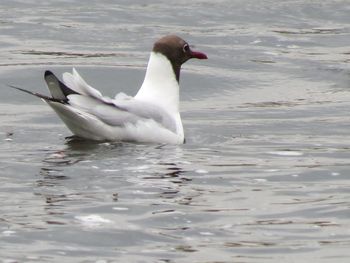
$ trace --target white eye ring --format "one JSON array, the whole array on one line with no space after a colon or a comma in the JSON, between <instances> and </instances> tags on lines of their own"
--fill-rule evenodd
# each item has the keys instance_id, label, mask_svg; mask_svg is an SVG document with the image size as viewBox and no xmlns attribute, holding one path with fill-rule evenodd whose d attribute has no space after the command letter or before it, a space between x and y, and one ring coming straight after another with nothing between
<instances>
[{"instance_id":1,"label":"white eye ring","mask_svg":"<svg viewBox=\"0 0 350 263\"><path fill-rule=\"evenodd\" d=\"M183 48L183 52L186 53L190 50L190 48L188 44L186 44L188 43L184 44Z\"/></svg>"}]
</instances>

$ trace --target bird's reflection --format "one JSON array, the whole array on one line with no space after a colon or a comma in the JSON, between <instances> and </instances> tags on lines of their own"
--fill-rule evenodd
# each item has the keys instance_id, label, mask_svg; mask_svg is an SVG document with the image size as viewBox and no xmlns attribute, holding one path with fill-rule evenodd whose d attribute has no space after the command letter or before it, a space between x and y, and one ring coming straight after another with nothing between
<instances>
[{"instance_id":1,"label":"bird's reflection","mask_svg":"<svg viewBox=\"0 0 350 263\"><path fill-rule=\"evenodd\" d=\"M163 199L173 199L181 195L181 187L192 179L185 176L186 171L181 162L183 155L182 150L180 146L123 143L95 142L83 140L75 137L66 138L65 144L61 148L54 151L49 151L43 159L36 184L36 194L42 196L48 213L55 212L59 206L66 206L68 201L73 201L98 198L99 192L92 192L82 187L80 181L89 184L85 177L78 178L88 171L90 176L98 172L101 176L99 180L91 182L90 189L95 189L96 185L100 188L106 187L106 181L112 178L119 178L121 184L133 182L135 188L140 189L146 185L154 187L159 189L159 196ZM123 193L123 189L119 189L117 184L107 201L112 202L118 202L120 193ZM136 170L143 165L150 168L146 170ZM100 169L85 169L92 166L101 167ZM107 191L111 190L107 185Z\"/></svg>"},{"instance_id":2,"label":"bird's reflection","mask_svg":"<svg viewBox=\"0 0 350 263\"><path fill-rule=\"evenodd\" d=\"M71 137L66 137L65 145L67 146L66 151L77 152L84 153L88 153L92 151L94 151L102 147L104 147L108 145L112 145L114 147L120 146L123 144L119 143L114 143L100 142L89 140L83 139L79 137L75 136L69 136Z\"/></svg>"}]
</instances>

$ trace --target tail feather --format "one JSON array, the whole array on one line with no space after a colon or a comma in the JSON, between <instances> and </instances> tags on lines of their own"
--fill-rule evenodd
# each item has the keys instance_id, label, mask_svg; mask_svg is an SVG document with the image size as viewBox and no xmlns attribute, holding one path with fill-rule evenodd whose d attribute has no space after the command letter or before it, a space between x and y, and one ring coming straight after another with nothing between
<instances>
[{"instance_id":1,"label":"tail feather","mask_svg":"<svg viewBox=\"0 0 350 263\"><path fill-rule=\"evenodd\" d=\"M34 92L18 87L11 85L6 85L14 89L16 89L20 91L24 92L37 97L47 101L50 101L63 103L66 101L64 100L59 99L55 98L52 98L42 94Z\"/></svg>"},{"instance_id":2,"label":"tail feather","mask_svg":"<svg viewBox=\"0 0 350 263\"><path fill-rule=\"evenodd\" d=\"M50 92L52 96L52 98L63 101L66 100L67 100L67 96L73 94L80 94L68 87L62 82L50 71L46 71L44 77Z\"/></svg>"}]
</instances>

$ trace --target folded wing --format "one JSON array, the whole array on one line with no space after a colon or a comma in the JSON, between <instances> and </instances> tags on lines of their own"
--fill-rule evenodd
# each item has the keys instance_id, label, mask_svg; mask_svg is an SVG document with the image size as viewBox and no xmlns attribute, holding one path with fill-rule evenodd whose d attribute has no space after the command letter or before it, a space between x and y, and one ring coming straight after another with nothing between
<instances>
[{"instance_id":1,"label":"folded wing","mask_svg":"<svg viewBox=\"0 0 350 263\"><path fill-rule=\"evenodd\" d=\"M71 106L70 114L74 114L74 109L76 109L80 116L86 113L89 117L93 116L108 125L115 127L122 127L128 124L135 124L139 121L145 121L156 122L161 126L175 133L176 133L176 124L172 117L167 113L155 106L135 99L127 96L118 96L114 99L102 96L100 92L89 85L85 82L75 69L73 69L73 73L64 73L63 78L63 84L53 73L49 72L45 73L45 78L51 94L56 100L60 100L66 104L65 106ZM65 114L65 111L59 112L55 111L60 114Z\"/></svg>"}]
</instances>

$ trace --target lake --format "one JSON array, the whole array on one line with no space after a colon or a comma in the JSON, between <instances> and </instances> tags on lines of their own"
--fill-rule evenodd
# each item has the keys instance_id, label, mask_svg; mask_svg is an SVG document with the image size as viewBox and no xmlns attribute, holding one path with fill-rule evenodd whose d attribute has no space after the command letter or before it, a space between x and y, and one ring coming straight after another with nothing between
<instances>
[{"instance_id":1,"label":"lake","mask_svg":"<svg viewBox=\"0 0 350 263\"><path fill-rule=\"evenodd\" d=\"M1 85L0 108L0 261L5 263L24 262L167 262L221 263L226 262L348 262L350 255L350 63L350 6L347 0L280 1L236 0L205 1L201 0L169 2L165 1L68 1L6 0L0 2L0 75ZM208 55L209 60L191 60L183 66L181 77L181 111L186 139L185 145L165 145L122 143L95 143L71 138L71 133L48 106L36 98L9 88L8 83L48 95L43 76L45 70L50 69L59 76L75 66L89 84L109 96L122 92L133 96L141 85L152 44L159 38L170 33L179 35Z\"/></svg>"}]
</instances>

